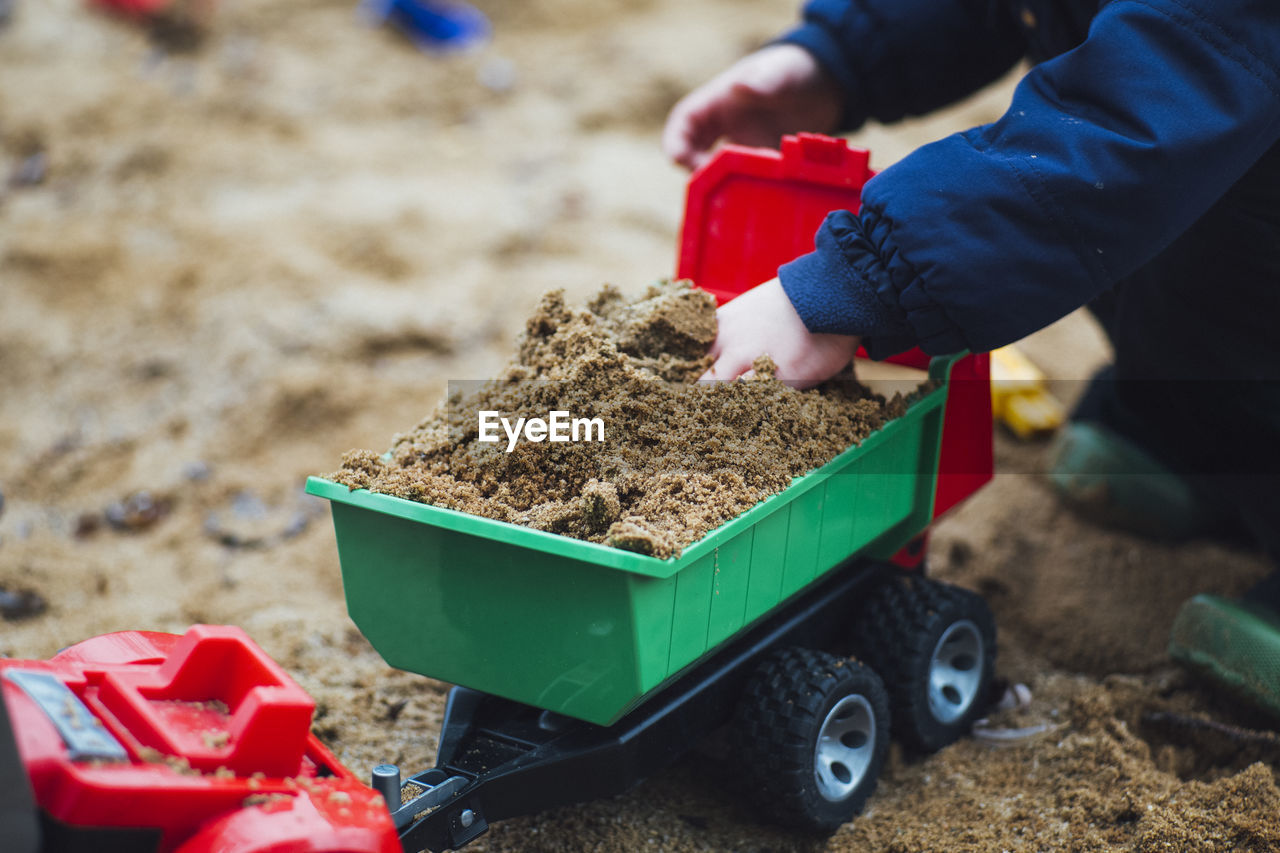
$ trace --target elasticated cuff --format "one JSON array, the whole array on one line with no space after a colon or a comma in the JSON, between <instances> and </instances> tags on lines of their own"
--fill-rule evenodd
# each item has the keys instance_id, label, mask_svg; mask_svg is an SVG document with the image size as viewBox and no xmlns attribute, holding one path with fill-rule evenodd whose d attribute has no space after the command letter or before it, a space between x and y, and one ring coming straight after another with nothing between
<instances>
[{"instance_id":1,"label":"elasticated cuff","mask_svg":"<svg viewBox=\"0 0 1280 853\"><path fill-rule=\"evenodd\" d=\"M816 250L780 267L778 272L784 290L809 331L815 333L852 334L864 336L904 331L902 324L882 305L872 285L847 260L832 236L829 228L825 225L818 233Z\"/></svg>"},{"instance_id":2,"label":"elasticated cuff","mask_svg":"<svg viewBox=\"0 0 1280 853\"><path fill-rule=\"evenodd\" d=\"M867 210L859 218L844 210L830 214L817 234L816 251L778 269L783 289L810 332L859 335L872 358L882 358L918 345L929 354L947 354L968 348L961 331L947 318L941 307L929 298L922 279L891 243L889 222Z\"/></svg>"}]
</instances>

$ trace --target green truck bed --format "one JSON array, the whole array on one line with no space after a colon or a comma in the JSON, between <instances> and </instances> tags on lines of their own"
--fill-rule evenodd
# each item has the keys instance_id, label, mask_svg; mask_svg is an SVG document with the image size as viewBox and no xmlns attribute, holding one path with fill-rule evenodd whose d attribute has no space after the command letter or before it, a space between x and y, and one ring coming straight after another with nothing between
<instances>
[{"instance_id":1,"label":"green truck bed","mask_svg":"<svg viewBox=\"0 0 1280 853\"><path fill-rule=\"evenodd\" d=\"M932 516L947 381L954 358L934 359L929 373L942 383L861 443L687 547L679 557L665 560L562 536L311 478L306 491L331 501L349 615L389 665L606 726L614 722L673 677L850 557L888 558L927 526Z\"/></svg>"}]
</instances>

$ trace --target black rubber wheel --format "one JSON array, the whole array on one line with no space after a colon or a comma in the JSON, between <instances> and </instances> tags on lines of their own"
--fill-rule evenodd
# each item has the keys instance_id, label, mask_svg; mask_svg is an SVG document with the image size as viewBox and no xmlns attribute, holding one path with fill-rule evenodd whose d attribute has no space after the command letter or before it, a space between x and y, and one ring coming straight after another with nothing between
<instances>
[{"instance_id":1,"label":"black rubber wheel","mask_svg":"<svg viewBox=\"0 0 1280 853\"><path fill-rule=\"evenodd\" d=\"M789 647L772 655L755 671L738 706L734 730L743 788L763 816L783 826L827 835L858 814L876 786L888 749L888 695L877 673L858 662L821 652Z\"/></svg>"},{"instance_id":2,"label":"black rubber wheel","mask_svg":"<svg viewBox=\"0 0 1280 853\"><path fill-rule=\"evenodd\" d=\"M854 628L853 645L857 656L881 675L890 694L894 733L907 748L932 753L965 735L988 706L996 654L995 622L984 600L976 593L914 575L898 574L885 578L863 605Z\"/></svg>"}]
</instances>

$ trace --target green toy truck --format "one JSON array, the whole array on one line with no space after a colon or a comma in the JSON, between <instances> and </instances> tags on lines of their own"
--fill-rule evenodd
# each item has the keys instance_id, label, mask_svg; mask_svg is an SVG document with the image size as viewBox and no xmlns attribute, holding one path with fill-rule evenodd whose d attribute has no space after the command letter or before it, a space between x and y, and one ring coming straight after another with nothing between
<instances>
[{"instance_id":1,"label":"green toy truck","mask_svg":"<svg viewBox=\"0 0 1280 853\"><path fill-rule=\"evenodd\" d=\"M389 665L452 682L436 767L403 780L393 764L374 769L374 785L388 799L405 851L454 849L482 834L491 821L621 792L676 759L713 730L730 724L739 773L762 815L807 832L830 832L856 815L876 785L891 731L914 750L935 750L965 734L988 702L996 649L994 623L981 597L922 576L923 536L933 519L991 477L991 411L985 354L928 359L916 352L907 360L928 370L936 385L868 439L666 560L313 479L307 490L331 501L349 613ZM679 273L726 301L806 249L822 216L838 207L856 207L861 186L870 176L866 153L823 136L785 138L781 152L728 146L690 180Z\"/></svg>"}]
</instances>

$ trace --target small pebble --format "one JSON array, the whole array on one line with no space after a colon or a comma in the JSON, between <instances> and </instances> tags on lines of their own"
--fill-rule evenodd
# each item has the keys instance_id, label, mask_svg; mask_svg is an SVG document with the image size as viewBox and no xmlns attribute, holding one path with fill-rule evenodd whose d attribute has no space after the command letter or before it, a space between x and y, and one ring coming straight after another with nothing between
<instances>
[{"instance_id":1,"label":"small pebble","mask_svg":"<svg viewBox=\"0 0 1280 853\"><path fill-rule=\"evenodd\" d=\"M175 4L178 11L161 13L152 15L149 20L149 39L156 48L166 54L188 54L196 52L206 41L207 31L203 21L192 15L183 13L181 4Z\"/></svg>"},{"instance_id":2,"label":"small pebble","mask_svg":"<svg viewBox=\"0 0 1280 853\"><path fill-rule=\"evenodd\" d=\"M1015 683L1007 688L996 706L997 710L1024 709L1030 705L1032 697L1029 687L1022 683Z\"/></svg>"},{"instance_id":3,"label":"small pebble","mask_svg":"<svg viewBox=\"0 0 1280 853\"><path fill-rule=\"evenodd\" d=\"M477 71L477 79L480 84L491 91L504 94L515 86L517 76L515 64L511 60L499 57L495 57L485 61Z\"/></svg>"},{"instance_id":4,"label":"small pebble","mask_svg":"<svg viewBox=\"0 0 1280 853\"><path fill-rule=\"evenodd\" d=\"M186 480L194 482L199 482L207 480L210 476L211 470L208 464L203 461L197 460L184 466L182 474Z\"/></svg>"},{"instance_id":5,"label":"small pebble","mask_svg":"<svg viewBox=\"0 0 1280 853\"><path fill-rule=\"evenodd\" d=\"M28 590L10 590L0 587L0 617L7 621L18 621L41 615L47 608L47 603L38 593Z\"/></svg>"},{"instance_id":6,"label":"small pebble","mask_svg":"<svg viewBox=\"0 0 1280 853\"><path fill-rule=\"evenodd\" d=\"M42 183L47 175L48 159L45 151L38 151L23 158L12 170L9 177L9 185L14 188L34 186Z\"/></svg>"},{"instance_id":7,"label":"small pebble","mask_svg":"<svg viewBox=\"0 0 1280 853\"><path fill-rule=\"evenodd\" d=\"M259 520L265 518L268 514L267 506L256 494L246 491L241 491L234 495L232 503L232 511L238 518L250 520Z\"/></svg>"},{"instance_id":8,"label":"small pebble","mask_svg":"<svg viewBox=\"0 0 1280 853\"><path fill-rule=\"evenodd\" d=\"M225 546L239 548L260 548L269 547L302 534L326 507L325 502L304 494L294 507L269 505L252 491L240 491L233 496L229 510L212 512L207 515L204 524L205 533Z\"/></svg>"},{"instance_id":9,"label":"small pebble","mask_svg":"<svg viewBox=\"0 0 1280 853\"><path fill-rule=\"evenodd\" d=\"M83 539L92 535L98 531L102 522L102 517L99 513L89 512L79 514L73 528L73 536L77 539Z\"/></svg>"},{"instance_id":10,"label":"small pebble","mask_svg":"<svg viewBox=\"0 0 1280 853\"><path fill-rule=\"evenodd\" d=\"M972 545L966 541L957 539L951 543L947 557L949 565L953 567L962 567L969 563L974 553Z\"/></svg>"},{"instance_id":11,"label":"small pebble","mask_svg":"<svg viewBox=\"0 0 1280 853\"><path fill-rule=\"evenodd\" d=\"M301 511L294 514L280 534L283 539L290 539L299 535L305 531L310 524L311 518L307 513Z\"/></svg>"},{"instance_id":12,"label":"small pebble","mask_svg":"<svg viewBox=\"0 0 1280 853\"><path fill-rule=\"evenodd\" d=\"M104 514L107 523L114 529L129 532L138 532L149 528L168 514L172 506L172 501L167 498L155 498L145 490L133 494L121 501L116 502L107 507Z\"/></svg>"}]
</instances>

